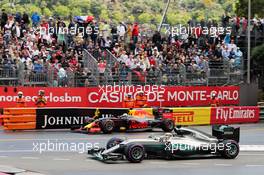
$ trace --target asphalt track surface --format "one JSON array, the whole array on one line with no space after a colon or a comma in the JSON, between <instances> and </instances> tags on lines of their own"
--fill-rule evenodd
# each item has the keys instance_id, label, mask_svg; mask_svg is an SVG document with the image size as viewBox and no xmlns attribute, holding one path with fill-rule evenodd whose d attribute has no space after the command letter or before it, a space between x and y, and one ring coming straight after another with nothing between
<instances>
[{"instance_id":1,"label":"asphalt track surface","mask_svg":"<svg viewBox=\"0 0 264 175\"><path fill-rule=\"evenodd\" d=\"M142 174L146 175L177 174L189 175L196 174L208 175L215 174L237 174L241 175L256 174L263 175L264 169L264 123L248 124L239 125L241 128L240 144L242 149L238 157L233 160L229 160L218 158L186 159L184 160L159 160L153 159L149 160L145 160L141 163L137 164L130 163L125 161L109 163L104 163L93 159L87 155L83 145L93 146L98 145L102 147L111 137L144 138L152 134L164 134L158 131L152 132L122 133L115 133L110 135L98 134L88 134L73 133L67 130L58 130L7 132L0 130L0 170L3 165L24 169L44 174L65 175L85 175L89 174L94 175L119 175L129 174L138 175ZM55 144L62 143L68 144L72 149L59 150L54 147L55 150L51 151L51 146L49 151L44 151L40 152L38 144L46 145L49 143ZM198 126L194 128L210 133L212 129L208 126Z\"/></svg>"}]
</instances>

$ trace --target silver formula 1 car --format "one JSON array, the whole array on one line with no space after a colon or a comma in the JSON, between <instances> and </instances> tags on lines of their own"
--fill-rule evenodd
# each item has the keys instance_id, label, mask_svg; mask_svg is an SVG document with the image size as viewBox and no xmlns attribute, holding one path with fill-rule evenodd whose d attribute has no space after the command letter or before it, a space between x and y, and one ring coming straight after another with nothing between
<instances>
[{"instance_id":1,"label":"silver formula 1 car","mask_svg":"<svg viewBox=\"0 0 264 175\"><path fill-rule=\"evenodd\" d=\"M126 159L133 163L137 163L141 162L144 158L159 158L168 159L181 158L192 157L213 156L217 156L222 157L228 159L232 159L236 158L239 152L239 134L240 128L236 128L224 125L220 126L213 126L213 136L198 130L185 127L179 127L174 129L174 133L167 133L161 136L151 136L145 139L129 139L125 140L118 138L113 138L109 140L105 148L93 149L88 151L88 155L89 154L94 156L100 160L105 161L125 160Z\"/></svg>"}]
</instances>

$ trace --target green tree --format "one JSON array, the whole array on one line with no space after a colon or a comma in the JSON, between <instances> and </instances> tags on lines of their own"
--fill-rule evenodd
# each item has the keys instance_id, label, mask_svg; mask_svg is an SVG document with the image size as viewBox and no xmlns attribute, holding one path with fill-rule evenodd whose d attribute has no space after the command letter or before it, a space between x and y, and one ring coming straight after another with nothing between
<instances>
[{"instance_id":1,"label":"green tree","mask_svg":"<svg viewBox=\"0 0 264 175\"><path fill-rule=\"evenodd\" d=\"M90 10L91 0L69 0L69 4L66 5L69 7L70 7L72 15L75 16L79 16L77 15L79 14L88 15ZM78 14L73 13L75 12L78 13Z\"/></svg>"},{"instance_id":2,"label":"green tree","mask_svg":"<svg viewBox=\"0 0 264 175\"><path fill-rule=\"evenodd\" d=\"M94 2L93 0L90 6L90 10L93 15L98 18L101 13L102 7L102 6L98 1L94 0Z\"/></svg>"},{"instance_id":3,"label":"green tree","mask_svg":"<svg viewBox=\"0 0 264 175\"><path fill-rule=\"evenodd\" d=\"M52 11L48 8L44 8L43 10L43 14L44 16L48 16L48 17L52 16Z\"/></svg>"},{"instance_id":4,"label":"green tree","mask_svg":"<svg viewBox=\"0 0 264 175\"><path fill-rule=\"evenodd\" d=\"M103 9L101 12L100 17L101 19L108 20L109 19L109 15L107 9Z\"/></svg>"},{"instance_id":5,"label":"green tree","mask_svg":"<svg viewBox=\"0 0 264 175\"><path fill-rule=\"evenodd\" d=\"M115 11L113 14L113 19L117 22L123 21L124 14L119 11Z\"/></svg>"},{"instance_id":6,"label":"green tree","mask_svg":"<svg viewBox=\"0 0 264 175\"><path fill-rule=\"evenodd\" d=\"M257 15L261 17L264 17L264 1L262 0L251 0L251 8L252 16ZM238 0L238 2L236 4L236 11L237 15L242 16L247 16L248 14L248 0Z\"/></svg>"},{"instance_id":7,"label":"green tree","mask_svg":"<svg viewBox=\"0 0 264 175\"><path fill-rule=\"evenodd\" d=\"M18 5L15 6L15 11L17 12L24 13L26 11L24 7L23 6L18 4Z\"/></svg>"},{"instance_id":8,"label":"green tree","mask_svg":"<svg viewBox=\"0 0 264 175\"><path fill-rule=\"evenodd\" d=\"M54 11L56 15L63 16L69 16L70 14L70 10L67 6L61 5L58 5L54 6Z\"/></svg>"},{"instance_id":9,"label":"green tree","mask_svg":"<svg viewBox=\"0 0 264 175\"><path fill-rule=\"evenodd\" d=\"M135 21L135 17L132 15L128 15L130 16L126 16L128 17L126 18L128 22L134 23L133 22Z\"/></svg>"},{"instance_id":10,"label":"green tree","mask_svg":"<svg viewBox=\"0 0 264 175\"><path fill-rule=\"evenodd\" d=\"M33 4L25 4L24 7L25 7L25 11L29 14L31 15L32 14L35 12L38 12L36 13L41 14L41 10L40 7L37 6Z\"/></svg>"},{"instance_id":11,"label":"green tree","mask_svg":"<svg viewBox=\"0 0 264 175\"><path fill-rule=\"evenodd\" d=\"M162 15L161 14L157 14L153 17L155 18L153 19L156 24L159 24L160 23L162 19Z\"/></svg>"},{"instance_id":12,"label":"green tree","mask_svg":"<svg viewBox=\"0 0 264 175\"><path fill-rule=\"evenodd\" d=\"M80 8L76 8L76 7L72 9L71 8L70 14L73 16L82 16L83 14L81 9ZM86 14L85 13L85 15L86 15Z\"/></svg>"},{"instance_id":13,"label":"green tree","mask_svg":"<svg viewBox=\"0 0 264 175\"><path fill-rule=\"evenodd\" d=\"M258 65L262 67L264 67L264 51L263 53L264 48L264 44L263 44L259 46L258 46L254 48L253 47L252 54L252 58L257 64Z\"/></svg>"},{"instance_id":14,"label":"green tree","mask_svg":"<svg viewBox=\"0 0 264 175\"><path fill-rule=\"evenodd\" d=\"M172 25L181 24L186 24L191 17L188 13L184 12L169 12L171 13L167 14L167 22Z\"/></svg>"},{"instance_id":15,"label":"green tree","mask_svg":"<svg viewBox=\"0 0 264 175\"><path fill-rule=\"evenodd\" d=\"M147 13L143 13L139 15L138 18L139 22L142 23L150 23L151 21L153 16L151 14Z\"/></svg>"},{"instance_id":16,"label":"green tree","mask_svg":"<svg viewBox=\"0 0 264 175\"><path fill-rule=\"evenodd\" d=\"M132 21L137 20L140 15L139 21L149 23L160 23L162 13L166 4L166 0L115 0L114 3L109 0L16 0L15 6L10 6L10 0L0 0L0 8L5 8L7 12L10 12L14 13L18 11L25 11L31 13L34 11L40 12L47 17L51 14L58 14L63 17L70 15L74 16L81 15L93 15L97 18L102 18L109 19L111 15L115 20L120 19ZM176 23L184 21L189 17L193 17L197 19L219 19L223 15L225 11L234 16L235 9L240 12L243 11L245 17L247 13L247 0L180 0L176 1L171 1L168 14L168 21L171 23ZM263 16L263 6L264 0L251 0L253 5L252 10L253 8L252 17L256 11L259 16ZM236 8L233 6L238 1ZM124 17L119 17L121 12ZM170 13L177 13L178 14L172 14ZM113 13L117 11L117 13Z\"/></svg>"}]
</instances>

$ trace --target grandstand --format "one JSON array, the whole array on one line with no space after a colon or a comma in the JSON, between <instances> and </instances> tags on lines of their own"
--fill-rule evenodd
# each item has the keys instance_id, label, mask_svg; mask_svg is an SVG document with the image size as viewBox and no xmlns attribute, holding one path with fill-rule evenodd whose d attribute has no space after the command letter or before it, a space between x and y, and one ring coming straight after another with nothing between
<instances>
[{"instance_id":1,"label":"grandstand","mask_svg":"<svg viewBox=\"0 0 264 175\"><path fill-rule=\"evenodd\" d=\"M213 38L208 35L203 34L198 29L194 34L172 36L153 31L151 35L141 32L141 25L120 23L118 26L113 26L109 30L105 30L106 26L110 26L104 21L94 22L96 21L81 22L77 20L73 21L67 26L63 20L50 18L33 24L39 27L36 31L29 24L18 20L16 16L9 14L8 19L1 28L0 41L0 85L27 86L72 87L83 87L96 86L104 84L151 85L155 84L160 85L218 85L235 85L240 84L244 81L246 54L246 34L244 24L241 17L240 29L233 26L237 24L235 20L230 20L228 25L232 27L232 31L231 36L225 33ZM83 35L80 33L73 34L69 33L49 33L50 27L57 27L58 31L64 30L73 26L91 28L91 33ZM257 45L264 42L263 23L256 25L253 22L252 37L252 46ZM212 23L208 22L203 24L209 27ZM23 21L30 21L28 18ZM103 25L103 29L98 28Z\"/></svg>"}]
</instances>

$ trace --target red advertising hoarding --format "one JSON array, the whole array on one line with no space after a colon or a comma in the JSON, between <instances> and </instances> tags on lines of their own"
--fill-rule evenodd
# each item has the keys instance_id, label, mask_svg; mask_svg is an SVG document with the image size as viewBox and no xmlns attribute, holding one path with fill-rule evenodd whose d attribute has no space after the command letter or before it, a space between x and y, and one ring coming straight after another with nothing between
<instances>
[{"instance_id":1,"label":"red advertising hoarding","mask_svg":"<svg viewBox=\"0 0 264 175\"><path fill-rule=\"evenodd\" d=\"M42 89L45 91L45 96L47 100L47 107L84 107L86 103L85 104L85 99L87 92L85 88L48 88L42 87L44 88L36 87L7 87L9 88L0 87L0 108L2 107L6 108L7 107L12 107L16 106L17 93L18 91L22 91L26 102L27 107L35 107L34 103L34 99L36 99L38 94L38 91Z\"/></svg>"},{"instance_id":2,"label":"red advertising hoarding","mask_svg":"<svg viewBox=\"0 0 264 175\"><path fill-rule=\"evenodd\" d=\"M23 91L28 107L34 107L34 100L38 94L39 89L44 89L47 100L47 107L116 107L114 108L122 107L122 102L127 93L133 93L134 97L140 91L144 91L148 97L148 106L165 106L169 107L186 106L209 106L211 94L216 93L221 102L222 105L239 105L239 87L237 86L214 87L200 86L154 86L115 86L105 85L105 86L82 88L67 88L37 87L0 87L0 107L14 107L17 96L17 91Z\"/></svg>"},{"instance_id":3,"label":"red advertising hoarding","mask_svg":"<svg viewBox=\"0 0 264 175\"><path fill-rule=\"evenodd\" d=\"M255 106L237 106L233 107L231 106L229 107L212 107L211 110L211 124L228 124L241 123L245 123L258 122L259 120L259 107Z\"/></svg>"}]
</instances>

